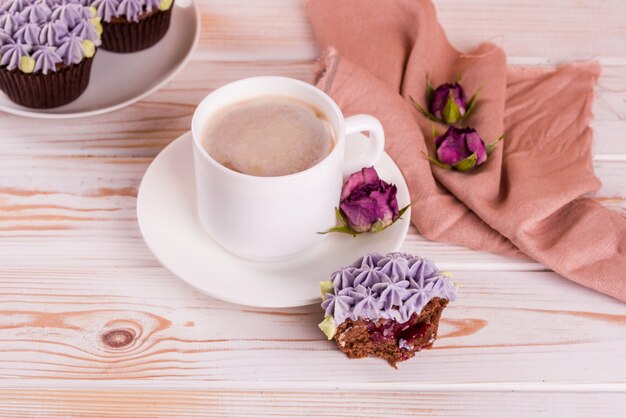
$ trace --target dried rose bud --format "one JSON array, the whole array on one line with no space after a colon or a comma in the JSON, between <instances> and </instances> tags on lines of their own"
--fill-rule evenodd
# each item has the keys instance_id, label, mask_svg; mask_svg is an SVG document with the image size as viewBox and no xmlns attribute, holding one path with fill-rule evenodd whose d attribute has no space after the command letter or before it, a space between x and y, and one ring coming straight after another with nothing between
<instances>
[{"instance_id":1,"label":"dried rose bud","mask_svg":"<svg viewBox=\"0 0 626 418\"><path fill-rule=\"evenodd\" d=\"M437 156L440 162L456 167L460 165L459 169L463 170L472 168L485 162L487 157L485 145L479 134L473 128L467 128L461 129L451 126L444 134L437 137L435 143L437 151Z\"/></svg>"},{"instance_id":2,"label":"dried rose bud","mask_svg":"<svg viewBox=\"0 0 626 418\"><path fill-rule=\"evenodd\" d=\"M453 168L459 171L467 171L484 163L498 141L503 140L503 135L490 145L486 145L476 130L471 128L457 128L451 125L444 134L440 135L436 133L435 144L437 156L436 160L430 157L431 161L444 168L449 169Z\"/></svg>"},{"instance_id":3,"label":"dried rose bud","mask_svg":"<svg viewBox=\"0 0 626 418\"><path fill-rule=\"evenodd\" d=\"M329 230L328 232L340 232L349 233L354 235L365 232L379 232L394 223L406 210L408 206L399 211L396 194L397 190L396 186L381 180L373 167L368 167L351 175L345 183L342 190L339 209L337 214L343 225Z\"/></svg>"},{"instance_id":4,"label":"dried rose bud","mask_svg":"<svg viewBox=\"0 0 626 418\"><path fill-rule=\"evenodd\" d=\"M414 99L410 97L411 101L418 111L430 120L443 124L452 125L458 122L462 122L469 116L473 109L479 92L477 91L468 101L463 88L459 82L442 84L434 90L429 81L427 82L425 98L426 108L421 105Z\"/></svg>"},{"instance_id":5,"label":"dried rose bud","mask_svg":"<svg viewBox=\"0 0 626 418\"><path fill-rule=\"evenodd\" d=\"M467 108L467 104L464 91L459 83L452 84L448 83L440 86L432 92L432 97L429 104L429 109L430 113L443 122L447 124L454 124L465 115Z\"/></svg>"},{"instance_id":6,"label":"dried rose bud","mask_svg":"<svg viewBox=\"0 0 626 418\"><path fill-rule=\"evenodd\" d=\"M373 167L369 167L351 175L343 187L341 196L340 209L350 227L357 232L375 232L388 226L396 220L399 212L396 195L397 191L396 186L382 181Z\"/></svg>"}]
</instances>

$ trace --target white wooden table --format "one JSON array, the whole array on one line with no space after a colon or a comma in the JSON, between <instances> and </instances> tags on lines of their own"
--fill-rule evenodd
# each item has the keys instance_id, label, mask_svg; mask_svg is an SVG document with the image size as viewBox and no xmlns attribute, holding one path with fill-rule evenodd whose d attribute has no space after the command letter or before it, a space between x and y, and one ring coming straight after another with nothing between
<instances>
[{"instance_id":1,"label":"white wooden table","mask_svg":"<svg viewBox=\"0 0 626 418\"><path fill-rule=\"evenodd\" d=\"M425 241L412 231L402 250L434 258L463 284L459 300L447 309L436 346L394 370L379 360L348 361L316 328L322 314L318 306L286 310L262 310L225 304L200 294L160 267L143 242L135 218L136 192L145 169L162 148L188 129L195 103L214 88L241 77L271 73L309 80L317 52L300 0L202 0L203 32L200 46L187 68L166 88L130 108L99 117L65 121L33 120L0 114L0 417L56 416L235 416L338 416L626 417L626 305L562 279L539 265ZM604 65L595 106L596 171L605 184L597 198L615 210L626 211L626 5L623 1L527 0L439 0L436 5L451 39L461 49L490 38L504 47L512 64L541 65L595 57Z\"/></svg>"}]
</instances>

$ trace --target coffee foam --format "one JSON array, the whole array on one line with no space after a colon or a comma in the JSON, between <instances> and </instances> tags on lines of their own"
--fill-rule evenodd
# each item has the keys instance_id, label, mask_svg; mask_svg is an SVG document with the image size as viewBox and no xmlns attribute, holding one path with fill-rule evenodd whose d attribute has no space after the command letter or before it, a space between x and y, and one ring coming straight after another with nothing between
<instances>
[{"instance_id":1,"label":"coffee foam","mask_svg":"<svg viewBox=\"0 0 626 418\"><path fill-rule=\"evenodd\" d=\"M268 95L254 98L229 105L221 109L208 119L203 129L202 140L203 145L211 157L224 166L242 173L257 176L279 176L291 174L306 170L323 160L334 149L335 141L332 126L321 111L315 107L301 100L289 97Z\"/></svg>"}]
</instances>

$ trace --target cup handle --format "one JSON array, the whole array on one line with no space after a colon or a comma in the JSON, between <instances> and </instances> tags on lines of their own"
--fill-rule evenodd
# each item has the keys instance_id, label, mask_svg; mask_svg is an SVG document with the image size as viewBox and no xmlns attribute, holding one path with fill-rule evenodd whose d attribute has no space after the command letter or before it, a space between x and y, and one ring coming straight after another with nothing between
<instances>
[{"instance_id":1,"label":"cup handle","mask_svg":"<svg viewBox=\"0 0 626 418\"><path fill-rule=\"evenodd\" d=\"M380 159L384 150L384 131L382 125L379 120L369 115L361 114L345 118L345 133L347 141L349 135L360 132L369 132L368 145L362 152L345 160L344 165L344 175L348 175L358 171L365 167L370 167L377 163Z\"/></svg>"}]
</instances>

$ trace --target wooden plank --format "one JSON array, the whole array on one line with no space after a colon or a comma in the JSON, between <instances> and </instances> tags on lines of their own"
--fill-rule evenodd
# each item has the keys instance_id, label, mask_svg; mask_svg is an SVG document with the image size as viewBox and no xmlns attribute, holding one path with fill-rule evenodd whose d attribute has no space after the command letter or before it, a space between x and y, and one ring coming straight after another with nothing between
<instances>
[{"instance_id":1,"label":"wooden plank","mask_svg":"<svg viewBox=\"0 0 626 418\"><path fill-rule=\"evenodd\" d=\"M566 391L584 384L602 391L611 383L626 390L626 376L621 365L626 361L626 305L546 272L486 272L452 271L460 287L459 300L446 309L434 350L425 350L395 370L379 359L348 360L315 326L323 316L319 306L274 310L241 307L216 301L193 290L160 267L106 267L38 266L9 268L3 261L0 276L0 387L47 387L52 380L63 386L88 385L112 388L119 384L143 388L250 389L381 390L385 389L422 390L437 388L462 388L540 389L554 384Z\"/></svg>"},{"instance_id":2,"label":"wooden plank","mask_svg":"<svg viewBox=\"0 0 626 418\"><path fill-rule=\"evenodd\" d=\"M72 156L52 157L0 157L0 266L32 265L32 253L37 253L39 264L53 266L71 264L75 265L106 266L113 260L121 265L154 266L156 262L143 243L136 222L135 204L137 190L142 176L151 158L91 157ZM543 266L528 261L506 258L484 253L478 253L459 246L430 242L420 237L412 227L402 250L430 257L438 261L446 269L481 269L542 270ZM597 198L608 206L621 211L626 210L626 184L623 180L626 175L626 162L597 162L595 171L605 183Z\"/></svg>"},{"instance_id":3,"label":"wooden plank","mask_svg":"<svg viewBox=\"0 0 626 418\"><path fill-rule=\"evenodd\" d=\"M27 156L68 156L153 157L168 143L188 130L195 105L212 90L230 81L257 75L279 75L310 81L315 63L311 61L293 62L276 61L272 62L222 62L192 61L173 82L147 99L122 111L89 118L72 120L71 125L62 120L28 120L27 124L24 118L0 113L0 157ZM596 133L597 142L595 152L598 160L626 161L626 141L622 140L626 125L626 66L607 66L598 85L598 93L594 108L595 120L593 127Z\"/></svg>"},{"instance_id":4,"label":"wooden plank","mask_svg":"<svg viewBox=\"0 0 626 418\"><path fill-rule=\"evenodd\" d=\"M626 28L623 24L623 3L619 0L604 0L601 6L594 2L576 2L569 0L542 1L490 0L469 2L464 0L436 0L436 4L440 20L452 43L464 51L483 41L492 41L502 46L513 64L533 65L585 59L597 59L606 64L626 64ZM292 60L313 59L318 53L303 6L306 0L274 0L259 2L238 2L233 6L233 0L201 0L199 4L203 15L201 43L197 54L198 58L214 60L265 59L281 59Z\"/></svg>"},{"instance_id":5,"label":"wooden plank","mask_svg":"<svg viewBox=\"0 0 626 418\"><path fill-rule=\"evenodd\" d=\"M482 392L430 392L410 393L323 391L316 392L225 391L133 391L117 390L101 391L52 389L33 391L6 390L0 392L0 412L14 418L31 418L35 416L58 417L185 417L329 417L333 418L363 416L375 418L398 417L431 417L435 416L475 418L500 418L504 416L567 418L615 418L623 416L623 409L626 405L626 395L619 393L602 393L559 392L555 393L517 392L486 393Z\"/></svg>"},{"instance_id":6,"label":"wooden plank","mask_svg":"<svg viewBox=\"0 0 626 418\"><path fill-rule=\"evenodd\" d=\"M318 55L308 19L303 10L304 0L277 0L246 2L239 1L234 5L232 0L198 0L202 15L202 30L200 44L194 57L209 60L240 60L243 56L247 60L281 59L286 60L312 60Z\"/></svg>"}]
</instances>

